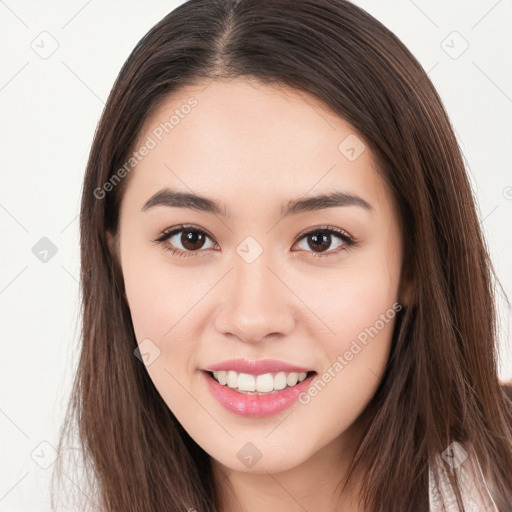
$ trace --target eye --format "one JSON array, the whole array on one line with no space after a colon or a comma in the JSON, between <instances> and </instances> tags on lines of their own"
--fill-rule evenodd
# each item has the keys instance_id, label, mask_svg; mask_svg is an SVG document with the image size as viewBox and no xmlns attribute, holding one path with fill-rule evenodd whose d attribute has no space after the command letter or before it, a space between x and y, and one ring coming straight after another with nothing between
<instances>
[{"instance_id":1,"label":"eye","mask_svg":"<svg viewBox=\"0 0 512 512\"><path fill-rule=\"evenodd\" d=\"M193 226L181 225L165 230L159 238L153 241L155 243L162 243L165 250L168 250L177 255L185 257L195 256L195 253L204 247L205 240L212 239L206 232Z\"/></svg>"},{"instance_id":2,"label":"eye","mask_svg":"<svg viewBox=\"0 0 512 512\"><path fill-rule=\"evenodd\" d=\"M300 242L305 239L305 245L314 248L314 251L307 251L307 248L301 247L308 252L312 252L314 257L322 257L334 255L346 249L358 245L357 241L347 233L341 229L330 226L325 226L327 227L314 228L305 233L303 233L299 239ZM326 251L331 245L333 236L342 242L337 245L335 250Z\"/></svg>"},{"instance_id":3,"label":"eye","mask_svg":"<svg viewBox=\"0 0 512 512\"><path fill-rule=\"evenodd\" d=\"M163 244L164 249L170 251L174 254L185 257L195 256L200 250L205 248L205 241L214 239L210 235L203 230L194 226L180 225L166 230L155 240L153 240L154 243ZM305 240L307 245L315 249L310 251L303 247L301 249L307 252L312 252L315 257L322 257L336 254L348 248L358 245L357 241L347 233L341 229L330 226L314 228L302 234L298 241ZM326 251L331 245L333 236L341 241L334 250ZM206 249L213 248L218 248L218 244L212 242L212 245L206 247Z\"/></svg>"}]
</instances>

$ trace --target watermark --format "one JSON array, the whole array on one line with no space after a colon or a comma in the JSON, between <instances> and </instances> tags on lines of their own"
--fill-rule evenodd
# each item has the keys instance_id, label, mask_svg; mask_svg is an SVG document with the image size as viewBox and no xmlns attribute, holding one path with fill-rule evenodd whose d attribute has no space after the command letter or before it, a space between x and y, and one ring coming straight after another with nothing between
<instances>
[{"instance_id":1,"label":"watermark","mask_svg":"<svg viewBox=\"0 0 512 512\"><path fill-rule=\"evenodd\" d=\"M362 141L354 134L350 134L339 144L338 149L349 161L353 162L365 151L366 147Z\"/></svg>"},{"instance_id":2,"label":"watermark","mask_svg":"<svg viewBox=\"0 0 512 512\"><path fill-rule=\"evenodd\" d=\"M441 456L448 464L452 469L457 469L465 462L468 457L467 451L457 442L453 442L442 452Z\"/></svg>"},{"instance_id":3,"label":"watermark","mask_svg":"<svg viewBox=\"0 0 512 512\"><path fill-rule=\"evenodd\" d=\"M37 36L32 41L30 45L32 49L41 59L45 60L49 58L59 48L59 44L57 40L47 31L43 31Z\"/></svg>"},{"instance_id":4,"label":"watermark","mask_svg":"<svg viewBox=\"0 0 512 512\"><path fill-rule=\"evenodd\" d=\"M246 467L250 468L254 466L262 457L262 453L252 442L247 442L237 453L238 458Z\"/></svg>"},{"instance_id":5,"label":"watermark","mask_svg":"<svg viewBox=\"0 0 512 512\"><path fill-rule=\"evenodd\" d=\"M349 349L344 352L343 355L338 355L336 360L322 375L318 376L308 389L300 394L298 399L301 404L306 405L310 402L313 397L317 396L319 392L341 372L368 343L368 338L374 338L385 326L389 321L395 317L397 312L404 307L400 304L396 302L385 313L381 313L378 320L376 320L372 326L366 328L357 335L356 339L353 339Z\"/></svg>"},{"instance_id":6,"label":"watermark","mask_svg":"<svg viewBox=\"0 0 512 512\"><path fill-rule=\"evenodd\" d=\"M174 112L167 121L160 123L147 137L144 142L128 159L101 187L97 187L93 192L96 199L102 199L119 184L124 177L131 172L133 168L147 156L163 139L168 134L190 113L192 109L198 105L198 101L193 97L189 97L187 102L181 105L179 109L175 109Z\"/></svg>"},{"instance_id":7,"label":"watermark","mask_svg":"<svg viewBox=\"0 0 512 512\"><path fill-rule=\"evenodd\" d=\"M460 33L456 31L452 31L447 37L442 40L440 45L447 55L454 60L459 58L469 47L469 43Z\"/></svg>"},{"instance_id":8,"label":"watermark","mask_svg":"<svg viewBox=\"0 0 512 512\"><path fill-rule=\"evenodd\" d=\"M149 366L159 357L161 352L158 346L149 338L144 338L138 345L134 350L134 354L145 366Z\"/></svg>"},{"instance_id":9,"label":"watermark","mask_svg":"<svg viewBox=\"0 0 512 512\"><path fill-rule=\"evenodd\" d=\"M488 510L489 508L482 502L478 503L474 501L475 496L472 494L475 484L473 470L463 466L468 458L468 453L459 443L454 441L442 452L441 456L436 454L433 462L429 466L429 499L435 511L441 510L441 503L447 512L457 512L459 509L453 488L449 480L447 471L443 464L442 459L448 464L450 473L457 476L459 483L465 506L469 509L474 510ZM439 486L436 485L434 479L434 473L437 473L439 480Z\"/></svg>"},{"instance_id":10,"label":"watermark","mask_svg":"<svg viewBox=\"0 0 512 512\"><path fill-rule=\"evenodd\" d=\"M44 235L32 248L32 252L42 263L46 263L52 259L58 251L57 246L48 238Z\"/></svg>"},{"instance_id":11,"label":"watermark","mask_svg":"<svg viewBox=\"0 0 512 512\"><path fill-rule=\"evenodd\" d=\"M55 461L57 457L57 451L48 441L43 441L35 447L31 453L31 457L33 461L37 464L43 469L48 469Z\"/></svg>"},{"instance_id":12,"label":"watermark","mask_svg":"<svg viewBox=\"0 0 512 512\"><path fill-rule=\"evenodd\" d=\"M251 236L247 236L237 247L236 250L237 254L249 264L253 263L263 252L263 248L256 239Z\"/></svg>"}]
</instances>

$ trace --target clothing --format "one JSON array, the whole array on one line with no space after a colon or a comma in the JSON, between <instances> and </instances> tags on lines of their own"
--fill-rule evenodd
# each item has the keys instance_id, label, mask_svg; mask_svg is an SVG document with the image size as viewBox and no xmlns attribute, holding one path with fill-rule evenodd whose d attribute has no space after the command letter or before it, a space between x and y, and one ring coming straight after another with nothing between
<instances>
[{"instance_id":1,"label":"clothing","mask_svg":"<svg viewBox=\"0 0 512 512\"><path fill-rule=\"evenodd\" d=\"M455 495L448 479L448 472L445 466L448 466L448 470L455 473L460 483L463 501L466 512L499 512L482 472L478 459L472 447L468 444L464 445L454 442L443 452L442 456L436 455L434 463L429 465L429 512L460 512ZM436 469L441 483L439 488L435 487L434 473ZM442 459L448 463L444 464Z\"/></svg>"}]
</instances>

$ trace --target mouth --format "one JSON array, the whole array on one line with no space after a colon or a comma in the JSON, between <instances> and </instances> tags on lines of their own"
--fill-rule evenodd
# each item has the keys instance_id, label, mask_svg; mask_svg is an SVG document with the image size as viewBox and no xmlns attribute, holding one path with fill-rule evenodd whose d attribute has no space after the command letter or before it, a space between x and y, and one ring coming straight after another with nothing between
<instances>
[{"instance_id":1,"label":"mouth","mask_svg":"<svg viewBox=\"0 0 512 512\"><path fill-rule=\"evenodd\" d=\"M229 388L233 391L241 394L252 395L271 395L288 388L294 388L304 381L316 375L316 371L302 372L284 372L266 373L257 375L229 370L230 371L207 371L203 370L208 377L222 386Z\"/></svg>"},{"instance_id":2,"label":"mouth","mask_svg":"<svg viewBox=\"0 0 512 512\"><path fill-rule=\"evenodd\" d=\"M225 409L231 413L249 418L262 418L272 416L281 412L296 403L301 395L308 390L317 374L315 371L301 372L283 372L260 374L239 373L231 370L201 370L207 388L211 394Z\"/></svg>"}]
</instances>

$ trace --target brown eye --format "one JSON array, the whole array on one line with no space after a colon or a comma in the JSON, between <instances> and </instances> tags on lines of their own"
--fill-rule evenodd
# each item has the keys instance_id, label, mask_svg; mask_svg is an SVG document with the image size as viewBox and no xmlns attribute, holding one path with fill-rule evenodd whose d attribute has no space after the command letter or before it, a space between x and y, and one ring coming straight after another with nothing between
<instances>
[{"instance_id":1,"label":"brown eye","mask_svg":"<svg viewBox=\"0 0 512 512\"><path fill-rule=\"evenodd\" d=\"M180 232L183 233L179 239L179 240L183 247L187 250L194 251L200 249L204 244L206 237L206 235L200 232L191 230L184 230Z\"/></svg>"},{"instance_id":2,"label":"brown eye","mask_svg":"<svg viewBox=\"0 0 512 512\"><path fill-rule=\"evenodd\" d=\"M305 242L301 248L307 252L312 252L314 256L327 256L339 253L341 251L349 247L356 245L356 241L345 232L337 228L331 227L326 228L317 228L306 233L299 239L299 242ZM333 239L337 239L338 243L332 249Z\"/></svg>"},{"instance_id":3,"label":"brown eye","mask_svg":"<svg viewBox=\"0 0 512 512\"><path fill-rule=\"evenodd\" d=\"M202 252L201 249L205 249L212 248L215 244L208 246L206 244L208 240L212 240L210 236L202 230L196 228L183 226L180 226L167 230L154 242L163 243L165 249L170 251L177 255L186 257L190 256L194 256L198 253Z\"/></svg>"},{"instance_id":4,"label":"brown eye","mask_svg":"<svg viewBox=\"0 0 512 512\"><path fill-rule=\"evenodd\" d=\"M322 252L330 248L331 242L331 235L326 233L322 233L320 234L311 234L307 235L307 242L309 247L313 248L314 251L318 251Z\"/></svg>"},{"instance_id":5,"label":"brown eye","mask_svg":"<svg viewBox=\"0 0 512 512\"><path fill-rule=\"evenodd\" d=\"M216 244L211 236L201 229L181 225L165 230L160 237L153 242L163 243L164 248L179 256L187 257L199 255L205 249L218 248L218 244ZM358 242L344 231L338 228L332 227L313 228L308 232L303 234L299 239L300 244L304 239L306 247L300 247L301 250L312 253L313 256L327 256L334 255L353 246L358 245ZM338 243L332 249L333 241L337 239ZM211 245L207 246L209 240Z\"/></svg>"}]
</instances>

